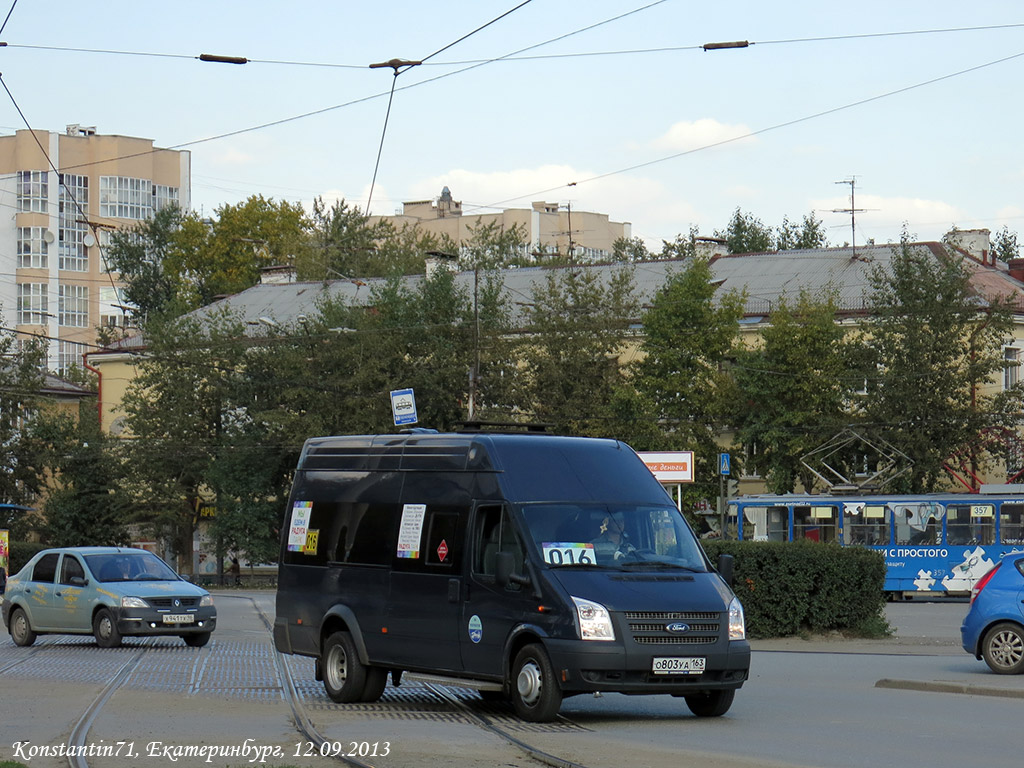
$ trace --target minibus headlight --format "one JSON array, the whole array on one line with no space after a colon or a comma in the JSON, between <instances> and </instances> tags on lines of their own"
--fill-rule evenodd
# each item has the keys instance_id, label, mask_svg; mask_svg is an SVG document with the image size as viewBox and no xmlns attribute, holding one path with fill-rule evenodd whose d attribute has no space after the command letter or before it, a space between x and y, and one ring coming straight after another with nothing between
<instances>
[{"instance_id":1,"label":"minibus headlight","mask_svg":"<svg viewBox=\"0 0 1024 768\"><path fill-rule=\"evenodd\" d=\"M615 635L608 610L604 606L594 602L572 596L577 611L581 640L615 641Z\"/></svg>"},{"instance_id":2,"label":"minibus headlight","mask_svg":"<svg viewBox=\"0 0 1024 768\"><path fill-rule=\"evenodd\" d=\"M729 605L728 614L728 636L729 640L745 640L745 624L743 608L738 598L734 597Z\"/></svg>"}]
</instances>

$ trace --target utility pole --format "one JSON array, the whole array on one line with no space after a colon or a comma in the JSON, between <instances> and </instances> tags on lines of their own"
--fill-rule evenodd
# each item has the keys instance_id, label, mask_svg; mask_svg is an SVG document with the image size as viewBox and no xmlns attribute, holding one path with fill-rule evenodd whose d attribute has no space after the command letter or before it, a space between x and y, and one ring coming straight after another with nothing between
<instances>
[{"instance_id":1,"label":"utility pole","mask_svg":"<svg viewBox=\"0 0 1024 768\"><path fill-rule=\"evenodd\" d=\"M848 179L835 182L835 184L848 184L850 187L850 207L845 209L833 209L832 212L837 213L846 213L850 214L851 220L851 233L852 259L857 259L856 246L856 238L855 215L858 212L862 212L868 209L857 209L855 203L855 189L856 177L852 176Z\"/></svg>"},{"instance_id":2,"label":"utility pole","mask_svg":"<svg viewBox=\"0 0 1024 768\"><path fill-rule=\"evenodd\" d=\"M468 418L469 422L475 419L477 391L480 373L480 331L478 297L478 284L479 266L475 266L474 271L474 363L470 373Z\"/></svg>"}]
</instances>

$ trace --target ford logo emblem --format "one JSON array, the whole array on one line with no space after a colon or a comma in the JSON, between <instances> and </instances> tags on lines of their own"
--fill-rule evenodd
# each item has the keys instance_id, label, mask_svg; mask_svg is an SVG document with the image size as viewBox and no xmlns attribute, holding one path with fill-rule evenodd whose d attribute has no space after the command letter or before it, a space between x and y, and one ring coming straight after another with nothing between
<instances>
[{"instance_id":1,"label":"ford logo emblem","mask_svg":"<svg viewBox=\"0 0 1024 768\"><path fill-rule=\"evenodd\" d=\"M683 633L688 632L690 628L688 624L679 622L667 624L665 628L667 632L674 633Z\"/></svg>"}]
</instances>

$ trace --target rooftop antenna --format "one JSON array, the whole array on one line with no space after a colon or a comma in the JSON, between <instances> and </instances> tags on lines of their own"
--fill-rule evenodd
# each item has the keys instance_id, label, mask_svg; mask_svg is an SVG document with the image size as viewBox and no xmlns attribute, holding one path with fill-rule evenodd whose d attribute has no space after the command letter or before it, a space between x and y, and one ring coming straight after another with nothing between
<instances>
[{"instance_id":1,"label":"rooftop antenna","mask_svg":"<svg viewBox=\"0 0 1024 768\"><path fill-rule=\"evenodd\" d=\"M833 209L832 213L848 213L851 218L851 230L852 258L853 260L857 259L856 246L856 238L855 215L858 212L863 212L868 209L857 209L855 203L855 192L856 176L851 176L850 178L840 181L835 182L835 184L848 184L850 187L850 207L843 209Z\"/></svg>"}]
</instances>

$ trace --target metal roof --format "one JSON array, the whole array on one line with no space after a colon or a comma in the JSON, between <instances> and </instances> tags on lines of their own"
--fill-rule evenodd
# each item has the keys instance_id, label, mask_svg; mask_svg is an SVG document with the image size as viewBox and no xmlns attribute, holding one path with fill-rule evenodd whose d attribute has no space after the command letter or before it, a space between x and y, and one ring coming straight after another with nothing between
<instances>
[{"instance_id":1,"label":"metal roof","mask_svg":"<svg viewBox=\"0 0 1024 768\"><path fill-rule=\"evenodd\" d=\"M899 246L888 244L818 249L716 256L711 263L713 277L723 291L747 292L745 311L749 318L770 313L780 298L795 299L804 288L814 295L829 287L837 292L839 310L854 313L865 310L870 289L869 275L877 265L886 270ZM368 303L375 287L385 284L383 277L362 279L260 284L195 311L190 316L204 321L226 310L250 325L252 336L265 335L267 324L296 328L302 316L315 316L322 301L328 298L356 305ZM518 320L533 298L534 287L542 284L552 272L579 269L593 270L606 283L622 263L584 266L510 268L498 272ZM1017 305L1024 309L1024 284L1010 277L1006 270L992 265L983 265L963 254L972 275L972 285L983 303L1001 295L1013 295ZM642 304L648 304L671 276L685 269L685 259L633 263L635 289ZM910 247L943 259L946 249L938 242L913 243ZM471 294L475 279L484 280L483 272L477 278L471 270L456 274L456 283ZM108 351L138 349L145 343L137 334L109 347ZM415 289L425 278L422 274L403 278L408 287Z\"/></svg>"}]
</instances>

